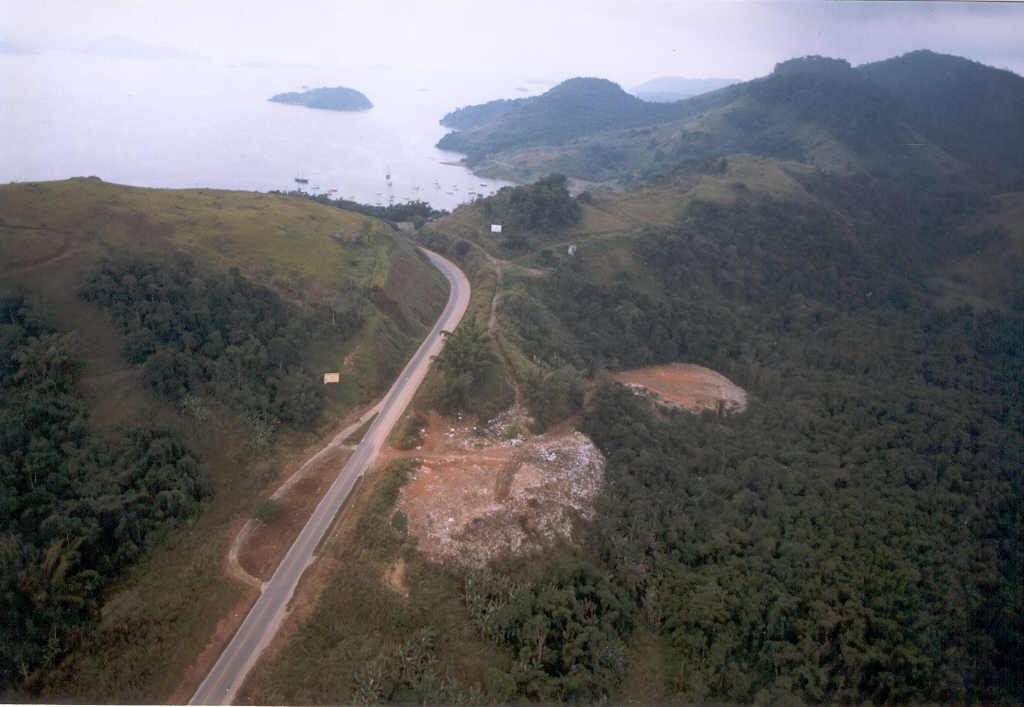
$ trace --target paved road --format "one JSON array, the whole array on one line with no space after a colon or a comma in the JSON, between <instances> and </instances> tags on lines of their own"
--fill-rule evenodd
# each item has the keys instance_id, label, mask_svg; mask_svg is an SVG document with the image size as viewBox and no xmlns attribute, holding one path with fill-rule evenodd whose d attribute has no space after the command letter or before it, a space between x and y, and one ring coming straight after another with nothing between
<instances>
[{"instance_id":1,"label":"paved road","mask_svg":"<svg viewBox=\"0 0 1024 707\"><path fill-rule=\"evenodd\" d=\"M464 314L469 302L470 286L463 272L451 262L432 252L421 249L434 265L440 269L451 285L448 302L440 318L386 395L381 405L381 411L317 507L216 663L190 700L190 704L231 704L246 676L277 631L287 613L288 605L303 572L314 561L314 552L358 478L373 460L425 377L432 358L439 353L443 345L442 331L455 329Z\"/></svg>"}]
</instances>

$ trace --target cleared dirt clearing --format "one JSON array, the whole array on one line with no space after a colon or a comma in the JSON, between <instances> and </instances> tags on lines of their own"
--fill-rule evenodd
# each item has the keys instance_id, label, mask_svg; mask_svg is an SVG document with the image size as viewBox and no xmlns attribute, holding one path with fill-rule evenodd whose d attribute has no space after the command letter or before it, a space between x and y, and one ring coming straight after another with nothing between
<instances>
[{"instance_id":1,"label":"cleared dirt clearing","mask_svg":"<svg viewBox=\"0 0 1024 707\"><path fill-rule=\"evenodd\" d=\"M506 420L482 429L432 416L422 448L414 453L421 463L400 493L397 508L407 517L409 531L418 538L418 549L429 561L478 566L497 556L534 552L558 540L571 541L577 524L593 517L593 501L603 483L605 460L587 436L572 430L556 430L531 439L518 434L519 427L508 425Z\"/></svg>"},{"instance_id":2,"label":"cleared dirt clearing","mask_svg":"<svg viewBox=\"0 0 1024 707\"><path fill-rule=\"evenodd\" d=\"M745 391L720 374L710 369L693 364L675 363L635 369L614 374L615 379L631 387L650 393L657 402L684 408L693 412L700 412L704 410L719 410L720 406L729 412L742 412L747 407L747 395Z\"/></svg>"}]
</instances>

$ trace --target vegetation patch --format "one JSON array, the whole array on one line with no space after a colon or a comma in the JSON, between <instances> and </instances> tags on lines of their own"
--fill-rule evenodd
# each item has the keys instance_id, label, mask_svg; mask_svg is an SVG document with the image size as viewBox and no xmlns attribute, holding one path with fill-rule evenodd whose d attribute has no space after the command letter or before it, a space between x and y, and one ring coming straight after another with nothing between
<instances>
[{"instance_id":1,"label":"vegetation patch","mask_svg":"<svg viewBox=\"0 0 1024 707\"><path fill-rule=\"evenodd\" d=\"M493 196L480 200L483 215L514 231L554 230L574 224L580 220L581 206L569 195L566 185L567 181L565 175L553 174L529 185L503 188ZM516 245L506 245L512 249Z\"/></svg>"},{"instance_id":2,"label":"vegetation patch","mask_svg":"<svg viewBox=\"0 0 1024 707\"><path fill-rule=\"evenodd\" d=\"M493 641L512 650L515 660L509 674L509 690L503 697L509 699L517 695L542 702L593 702L604 698L625 672L626 650L621 637L630 633L634 621L628 597L602 572L589 563L577 560L555 560L546 570L543 579L531 582L514 579L512 575L485 569L468 573L464 581L463 594L467 606L482 633Z\"/></svg>"},{"instance_id":3,"label":"vegetation patch","mask_svg":"<svg viewBox=\"0 0 1024 707\"><path fill-rule=\"evenodd\" d=\"M437 368L440 375L435 381L432 396L438 409L446 413L466 412L485 420L496 414L508 401L510 393L497 355L492 347L490 336L477 318L467 316L454 332L445 333L446 340L444 349L437 359Z\"/></svg>"},{"instance_id":4,"label":"vegetation patch","mask_svg":"<svg viewBox=\"0 0 1024 707\"><path fill-rule=\"evenodd\" d=\"M157 537L193 516L210 490L197 458L169 431L141 426L123 430L114 444L92 433L76 379L80 368L75 337L56 331L38 316L21 295L0 295L0 588L0 689L38 686L38 680L57 660L91 634L98 622L102 591L126 569L140 560Z\"/></svg>"},{"instance_id":5,"label":"vegetation patch","mask_svg":"<svg viewBox=\"0 0 1024 707\"><path fill-rule=\"evenodd\" d=\"M207 275L196 269L189 258L180 258L173 262L130 260L109 261L82 287L82 297L109 311L123 332L123 352L128 361L142 366L145 383L157 394L177 402L187 396L192 400L211 397L227 407L248 415L257 446L265 443L278 423L308 425L319 419L323 395L314 373L305 368L299 351L314 337L328 335L351 336L360 328L361 318L357 312L324 311L311 315L298 312L272 290L252 283L236 269L223 276Z\"/></svg>"}]
</instances>

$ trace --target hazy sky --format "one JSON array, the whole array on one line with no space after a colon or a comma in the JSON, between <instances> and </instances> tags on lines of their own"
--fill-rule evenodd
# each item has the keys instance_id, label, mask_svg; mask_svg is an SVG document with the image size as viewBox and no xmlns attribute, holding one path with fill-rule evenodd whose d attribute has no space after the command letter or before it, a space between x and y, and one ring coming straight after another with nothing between
<instances>
[{"instance_id":1,"label":"hazy sky","mask_svg":"<svg viewBox=\"0 0 1024 707\"><path fill-rule=\"evenodd\" d=\"M520 80L528 78L558 80L577 75L604 76L628 87L657 76L752 78L770 72L776 62L795 56L818 54L847 58L855 64L896 55L919 47L957 54L1024 74L1024 5L987 3L791 2L615 2L608 0L517 0L498 3L485 0L303 0L293 3L275 0L0 0L0 39L38 48L72 47L111 36L123 36L152 45L174 47L213 60L227 62L282 62L353 68L385 65L416 73L487 74Z\"/></svg>"}]
</instances>

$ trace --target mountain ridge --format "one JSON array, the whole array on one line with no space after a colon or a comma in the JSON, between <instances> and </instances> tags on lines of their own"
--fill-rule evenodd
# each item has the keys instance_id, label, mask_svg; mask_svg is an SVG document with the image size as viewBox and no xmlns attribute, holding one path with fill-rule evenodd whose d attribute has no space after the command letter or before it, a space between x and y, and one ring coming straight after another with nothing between
<instances>
[{"instance_id":1,"label":"mountain ridge","mask_svg":"<svg viewBox=\"0 0 1024 707\"><path fill-rule=\"evenodd\" d=\"M468 106L445 116L441 123L459 130L443 137L437 146L466 154L466 162L486 175L528 180L556 171L587 181L632 181L658 175L689 161L741 152L799 161L839 171L923 172L980 169L1003 173L1024 163L1024 78L958 57L923 50L854 68L845 60L810 55L778 63L771 74L672 103L648 103L631 96L613 83L598 79L570 79L540 96Z\"/></svg>"}]
</instances>

